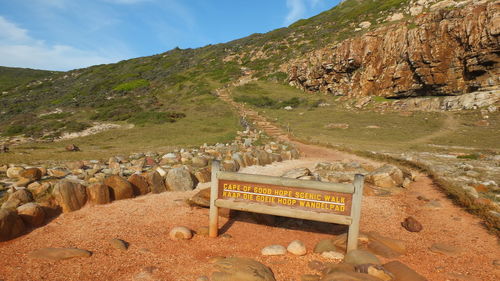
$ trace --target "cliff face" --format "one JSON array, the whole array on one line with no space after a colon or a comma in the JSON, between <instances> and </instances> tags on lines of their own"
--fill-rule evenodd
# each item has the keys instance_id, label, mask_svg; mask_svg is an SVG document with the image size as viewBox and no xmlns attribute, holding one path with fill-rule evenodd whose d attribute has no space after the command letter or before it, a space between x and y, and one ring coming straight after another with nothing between
<instances>
[{"instance_id":1,"label":"cliff face","mask_svg":"<svg viewBox=\"0 0 500 281\"><path fill-rule=\"evenodd\" d=\"M335 46L321 49L309 54L303 59L293 61L286 65L290 84L309 91L318 91L355 97L373 95L388 97L398 97L437 95L457 95L484 88L495 87L500 84L500 71L499 67L500 57L500 1L478 4L470 4L461 8L443 9L420 15L410 20L388 25L366 33L361 36L343 41Z\"/></svg>"}]
</instances>

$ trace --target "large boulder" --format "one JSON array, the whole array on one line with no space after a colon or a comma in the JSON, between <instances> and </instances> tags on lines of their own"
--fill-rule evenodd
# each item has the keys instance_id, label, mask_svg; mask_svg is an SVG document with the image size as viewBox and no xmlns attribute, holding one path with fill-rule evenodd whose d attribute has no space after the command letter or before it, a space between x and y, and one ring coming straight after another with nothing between
<instances>
[{"instance_id":1,"label":"large boulder","mask_svg":"<svg viewBox=\"0 0 500 281\"><path fill-rule=\"evenodd\" d=\"M34 181L40 180L42 177L42 172L40 169L36 168L30 168L25 170L24 170L19 173L20 177L28 179Z\"/></svg>"},{"instance_id":2,"label":"large boulder","mask_svg":"<svg viewBox=\"0 0 500 281\"><path fill-rule=\"evenodd\" d=\"M135 195L143 195L148 193L151 191L150 188L149 184L146 179L146 178L138 174L132 174L128 179L128 180L131 184L134 190Z\"/></svg>"},{"instance_id":3,"label":"large boulder","mask_svg":"<svg viewBox=\"0 0 500 281\"><path fill-rule=\"evenodd\" d=\"M16 178L20 177L20 173L25 170L24 169L23 167L11 167L7 169L6 174L8 178Z\"/></svg>"},{"instance_id":4,"label":"large boulder","mask_svg":"<svg viewBox=\"0 0 500 281\"><path fill-rule=\"evenodd\" d=\"M188 191L193 190L196 185L196 183L193 178L194 178L188 170L183 167L178 168L174 168L169 171L167 175L166 180L168 187L173 191Z\"/></svg>"},{"instance_id":5,"label":"large boulder","mask_svg":"<svg viewBox=\"0 0 500 281\"><path fill-rule=\"evenodd\" d=\"M247 258L243 258L234 257L222 259L216 262L215 266L218 271L214 272L211 279L213 281L274 281L276 280L273 273L270 268L257 261Z\"/></svg>"},{"instance_id":6,"label":"large boulder","mask_svg":"<svg viewBox=\"0 0 500 281\"><path fill-rule=\"evenodd\" d=\"M53 191L53 195L56 200L58 204L62 208L63 212L70 212L78 210L84 206L87 200L87 195L85 186L74 182L63 180L56 184Z\"/></svg>"},{"instance_id":7,"label":"large boulder","mask_svg":"<svg viewBox=\"0 0 500 281\"><path fill-rule=\"evenodd\" d=\"M110 187L111 188L110 192L110 196L111 200L120 200L124 199L133 198L134 194L132 185L126 180L117 175L112 175L104 180L105 185Z\"/></svg>"},{"instance_id":8,"label":"large boulder","mask_svg":"<svg viewBox=\"0 0 500 281\"><path fill-rule=\"evenodd\" d=\"M211 168L207 167L199 169L198 170L194 172L194 175L198 181L199 182L203 183L210 182L211 180Z\"/></svg>"},{"instance_id":9,"label":"large boulder","mask_svg":"<svg viewBox=\"0 0 500 281\"><path fill-rule=\"evenodd\" d=\"M32 202L20 206L17 208L17 212L26 225L28 225L36 227L41 226L45 221L45 216L46 218L45 212L42 207L37 204L37 203Z\"/></svg>"},{"instance_id":10,"label":"large boulder","mask_svg":"<svg viewBox=\"0 0 500 281\"><path fill-rule=\"evenodd\" d=\"M385 165L369 173L366 177L366 181L379 187L386 188L393 188L402 186L404 180L404 176L402 170L397 167L390 165Z\"/></svg>"},{"instance_id":11,"label":"large boulder","mask_svg":"<svg viewBox=\"0 0 500 281\"><path fill-rule=\"evenodd\" d=\"M151 193L158 194L166 191L166 188L164 179L157 170L152 172L148 173L146 177ZM167 172L167 178L168 176L169 172L168 174Z\"/></svg>"},{"instance_id":12,"label":"large boulder","mask_svg":"<svg viewBox=\"0 0 500 281\"><path fill-rule=\"evenodd\" d=\"M20 217L15 210L9 209L0 209L0 241L6 241L17 237L21 235L25 231L25 227L24 223Z\"/></svg>"},{"instance_id":13,"label":"large boulder","mask_svg":"<svg viewBox=\"0 0 500 281\"><path fill-rule=\"evenodd\" d=\"M272 161L270 155L266 151L262 150L257 150L255 153L259 165L267 165L272 163Z\"/></svg>"},{"instance_id":14,"label":"large boulder","mask_svg":"<svg viewBox=\"0 0 500 281\"><path fill-rule=\"evenodd\" d=\"M97 205L110 203L111 201L109 187L103 184L99 183L95 183L87 187L88 199L89 203L93 205Z\"/></svg>"},{"instance_id":15,"label":"large boulder","mask_svg":"<svg viewBox=\"0 0 500 281\"><path fill-rule=\"evenodd\" d=\"M27 190L23 189L22 190L18 190L13 193L9 196L8 200L2 204L2 208L7 209L14 209L23 204L25 204L33 201L33 197L31 193Z\"/></svg>"}]
</instances>

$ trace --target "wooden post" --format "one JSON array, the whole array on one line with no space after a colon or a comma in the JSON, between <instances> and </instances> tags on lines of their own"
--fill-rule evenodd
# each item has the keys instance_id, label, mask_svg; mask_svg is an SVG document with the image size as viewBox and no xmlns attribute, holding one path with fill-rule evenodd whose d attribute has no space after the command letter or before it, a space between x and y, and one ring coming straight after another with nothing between
<instances>
[{"instance_id":1,"label":"wooden post","mask_svg":"<svg viewBox=\"0 0 500 281\"><path fill-rule=\"evenodd\" d=\"M364 176L360 174L356 174L354 180L354 192L352 200L352 204L351 215L352 221L349 227L347 246L347 252L358 249L357 248L358 243L359 227L361 213L361 209L363 190Z\"/></svg>"},{"instance_id":2,"label":"wooden post","mask_svg":"<svg viewBox=\"0 0 500 281\"><path fill-rule=\"evenodd\" d=\"M214 204L218 197L218 180L217 176L220 169L220 161L213 159L211 169L211 184L210 201L209 224L209 237L214 238L218 236L218 207Z\"/></svg>"}]
</instances>

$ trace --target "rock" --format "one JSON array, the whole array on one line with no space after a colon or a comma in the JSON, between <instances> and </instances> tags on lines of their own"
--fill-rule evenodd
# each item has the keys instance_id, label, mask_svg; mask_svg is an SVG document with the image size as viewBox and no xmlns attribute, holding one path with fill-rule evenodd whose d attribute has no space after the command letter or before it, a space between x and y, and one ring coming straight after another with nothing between
<instances>
[{"instance_id":1,"label":"rock","mask_svg":"<svg viewBox=\"0 0 500 281\"><path fill-rule=\"evenodd\" d=\"M457 4L452 0L444 0L430 6L430 11L434 11L442 9L449 7L453 7Z\"/></svg>"},{"instance_id":2,"label":"rock","mask_svg":"<svg viewBox=\"0 0 500 281\"><path fill-rule=\"evenodd\" d=\"M223 171L232 172L236 172L239 170L239 166L237 162L234 160L224 160L221 164L221 170Z\"/></svg>"},{"instance_id":3,"label":"rock","mask_svg":"<svg viewBox=\"0 0 500 281\"><path fill-rule=\"evenodd\" d=\"M80 148L77 146L73 144L69 144L71 145L67 145L65 148L66 152L67 151L73 152L80 151Z\"/></svg>"},{"instance_id":4,"label":"rock","mask_svg":"<svg viewBox=\"0 0 500 281\"><path fill-rule=\"evenodd\" d=\"M310 176L312 175L311 171L307 168L296 168L298 169L293 169L288 171L284 173L281 177L292 178L297 179L306 176Z\"/></svg>"},{"instance_id":5,"label":"rock","mask_svg":"<svg viewBox=\"0 0 500 281\"><path fill-rule=\"evenodd\" d=\"M20 178L12 185L18 189L20 188L24 188L28 186L32 181L32 180L25 178L20 177Z\"/></svg>"},{"instance_id":6,"label":"rock","mask_svg":"<svg viewBox=\"0 0 500 281\"><path fill-rule=\"evenodd\" d=\"M40 206L36 203L28 203L23 205L22 205L17 208L17 212L25 224L30 226L37 227L42 225L45 221L46 214L42 207Z\"/></svg>"},{"instance_id":7,"label":"rock","mask_svg":"<svg viewBox=\"0 0 500 281\"><path fill-rule=\"evenodd\" d=\"M40 169L36 168L30 168L20 172L19 175L20 177L28 179L32 181L36 181L40 180L42 176L42 172Z\"/></svg>"},{"instance_id":8,"label":"rock","mask_svg":"<svg viewBox=\"0 0 500 281\"><path fill-rule=\"evenodd\" d=\"M395 13L386 19L389 21L396 21L400 20L404 18L404 15L401 13Z\"/></svg>"},{"instance_id":9,"label":"rock","mask_svg":"<svg viewBox=\"0 0 500 281\"><path fill-rule=\"evenodd\" d=\"M9 152L9 148L7 144L3 143L0 145L0 153L5 153Z\"/></svg>"},{"instance_id":10,"label":"rock","mask_svg":"<svg viewBox=\"0 0 500 281\"><path fill-rule=\"evenodd\" d=\"M414 218L410 216L411 217L407 217L401 224L405 229L411 232L420 232L423 228L423 226Z\"/></svg>"},{"instance_id":11,"label":"rock","mask_svg":"<svg viewBox=\"0 0 500 281\"><path fill-rule=\"evenodd\" d=\"M209 234L209 227L207 226L201 226L203 227L199 227L196 232L197 235L206 236L210 235Z\"/></svg>"},{"instance_id":12,"label":"rock","mask_svg":"<svg viewBox=\"0 0 500 281\"><path fill-rule=\"evenodd\" d=\"M273 273L270 268L252 259L244 258L233 257L231 258L227 258L220 260L215 263L215 266L218 271L214 272L211 277L211 281L274 281L276 280Z\"/></svg>"},{"instance_id":13,"label":"rock","mask_svg":"<svg viewBox=\"0 0 500 281\"><path fill-rule=\"evenodd\" d=\"M39 249L32 252L28 255L32 258L39 259L58 260L62 260L76 258L89 257L93 254L86 250L75 248L42 248L44 249Z\"/></svg>"},{"instance_id":14,"label":"rock","mask_svg":"<svg viewBox=\"0 0 500 281\"><path fill-rule=\"evenodd\" d=\"M322 239L316 244L314 249L314 253L333 252L337 251L337 248L333 242L332 239Z\"/></svg>"},{"instance_id":15,"label":"rock","mask_svg":"<svg viewBox=\"0 0 500 281\"><path fill-rule=\"evenodd\" d=\"M120 239L115 238L110 240L110 243L112 247L119 250L126 251L128 248L128 243Z\"/></svg>"},{"instance_id":16,"label":"rock","mask_svg":"<svg viewBox=\"0 0 500 281\"><path fill-rule=\"evenodd\" d=\"M57 202L62 208L63 212L71 212L79 209L83 207L87 200L86 187L80 184L64 180L62 180L56 184L52 193Z\"/></svg>"},{"instance_id":17,"label":"rock","mask_svg":"<svg viewBox=\"0 0 500 281\"><path fill-rule=\"evenodd\" d=\"M199 206L204 207L210 207L210 194L211 190L210 188L206 188L201 190L190 198L188 201L190 204Z\"/></svg>"},{"instance_id":18,"label":"rock","mask_svg":"<svg viewBox=\"0 0 500 281\"><path fill-rule=\"evenodd\" d=\"M110 192L108 186L100 183L96 183L87 187L88 199L89 203L93 205L107 204L111 202Z\"/></svg>"},{"instance_id":19,"label":"rock","mask_svg":"<svg viewBox=\"0 0 500 281\"><path fill-rule=\"evenodd\" d=\"M146 178L140 175L136 174L132 174L128 179L128 180L132 186L134 191L134 195L138 196L146 194L150 192L150 187L148 182Z\"/></svg>"},{"instance_id":20,"label":"rock","mask_svg":"<svg viewBox=\"0 0 500 281\"><path fill-rule=\"evenodd\" d=\"M454 256L458 255L461 251L458 247L456 247L449 245L441 243L435 243L430 247L430 251L437 253L443 254L449 256Z\"/></svg>"},{"instance_id":21,"label":"rock","mask_svg":"<svg viewBox=\"0 0 500 281\"><path fill-rule=\"evenodd\" d=\"M192 161L192 166L198 168L206 167L208 164L208 159L206 157L200 156L196 156L198 157L193 157L191 161Z\"/></svg>"},{"instance_id":22,"label":"rock","mask_svg":"<svg viewBox=\"0 0 500 281\"><path fill-rule=\"evenodd\" d=\"M287 250L284 246L278 245L272 245L264 247L261 251L261 254L267 256L281 255L285 255L287 251Z\"/></svg>"},{"instance_id":23,"label":"rock","mask_svg":"<svg viewBox=\"0 0 500 281\"><path fill-rule=\"evenodd\" d=\"M25 189L21 190L18 190L11 194L8 199L7 201L17 201L19 205L28 203L33 201L33 197L31 193L27 190L23 190Z\"/></svg>"},{"instance_id":24,"label":"rock","mask_svg":"<svg viewBox=\"0 0 500 281\"><path fill-rule=\"evenodd\" d=\"M11 209L0 209L0 241L5 241L10 240L19 236L25 231L25 225L23 221L16 211Z\"/></svg>"},{"instance_id":25,"label":"rock","mask_svg":"<svg viewBox=\"0 0 500 281\"><path fill-rule=\"evenodd\" d=\"M38 196L48 191L48 190L51 186L52 185L48 182L41 183L35 182L30 184L29 184L27 188L33 195Z\"/></svg>"},{"instance_id":26,"label":"rock","mask_svg":"<svg viewBox=\"0 0 500 281\"><path fill-rule=\"evenodd\" d=\"M62 178L68 175L68 172L64 170L58 169L48 169L47 172L50 177L58 178Z\"/></svg>"},{"instance_id":27,"label":"rock","mask_svg":"<svg viewBox=\"0 0 500 281\"><path fill-rule=\"evenodd\" d=\"M201 276L197 278L196 281L210 281L208 277L206 276Z\"/></svg>"},{"instance_id":28,"label":"rock","mask_svg":"<svg viewBox=\"0 0 500 281\"><path fill-rule=\"evenodd\" d=\"M341 260L343 260L345 256L345 255L339 252L333 251L325 251L321 253L321 256L328 259Z\"/></svg>"},{"instance_id":29,"label":"rock","mask_svg":"<svg viewBox=\"0 0 500 281\"><path fill-rule=\"evenodd\" d=\"M169 171L167 175L166 180L168 186L170 190L175 191L188 191L193 190L196 184L195 183L191 174L186 168L182 167L180 168L174 168Z\"/></svg>"},{"instance_id":30,"label":"rock","mask_svg":"<svg viewBox=\"0 0 500 281\"><path fill-rule=\"evenodd\" d=\"M151 193L156 194L158 194L166 191L167 190L164 179L158 172L159 171L154 171L147 174L146 177L147 182L148 182Z\"/></svg>"},{"instance_id":31,"label":"rock","mask_svg":"<svg viewBox=\"0 0 500 281\"><path fill-rule=\"evenodd\" d=\"M346 263L355 264L353 265L368 264L368 263L375 264L381 264L380 260L374 255L366 251L357 249L359 250L353 250L347 253L344 260Z\"/></svg>"},{"instance_id":32,"label":"rock","mask_svg":"<svg viewBox=\"0 0 500 281\"><path fill-rule=\"evenodd\" d=\"M169 233L169 235L170 239L175 241L180 240L188 240L192 238L192 231L186 227L178 226L179 227L174 227Z\"/></svg>"},{"instance_id":33,"label":"rock","mask_svg":"<svg viewBox=\"0 0 500 281\"><path fill-rule=\"evenodd\" d=\"M104 184L109 187L110 187L110 199L113 200L120 200L124 199L133 198L134 194L132 185L129 182L117 175L113 175L111 176L110 176L104 180Z\"/></svg>"},{"instance_id":34,"label":"rock","mask_svg":"<svg viewBox=\"0 0 500 281\"><path fill-rule=\"evenodd\" d=\"M66 167L70 170L76 170L83 169L85 167L85 163L82 161L75 161L71 162L67 162L65 163Z\"/></svg>"},{"instance_id":35,"label":"rock","mask_svg":"<svg viewBox=\"0 0 500 281\"><path fill-rule=\"evenodd\" d=\"M369 240L368 249L375 254L388 258L393 258L397 257L406 253L406 247L403 241L391 238L385 237L379 234L374 232L369 232Z\"/></svg>"},{"instance_id":36,"label":"rock","mask_svg":"<svg viewBox=\"0 0 500 281\"><path fill-rule=\"evenodd\" d=\"M423 11L423 7L421 6L414 6L412 7L411 7L409 11L411 16L415 16L421 14Z\"/></svg>"},{"instance_id":37,"label":"rock","mask_svg":"<svg viewBox=\"0 0 500 281\"><path fill-rule=\"evenodd\" d=\"M356 272L364 273L377 278L381 280L387 281L391 281L394 277L393 274L386 270L383 266L379 265L369 264L361 264L363 265L359 265L355 266Z\"/></svg>"},{"instance_id":38,"label":"rock","mask_svg":"<svg viewBox=\"0 0 500 281\"><path fill-rule=\"evenodd\" d=\"M402 263L398 261L393 261L383 265L384 268L388 271L393 274L395 278L392 280L397 281L426 281L427 279L416 272Z\"/></svg>"},{"instance_id":39,"label":"rock","mask_svg":"<svg viewBox=\"0 0 500 281\"><path fill-rule=\"evenodd\" d=\"M402 185L404 180L403 176L403 172L398 168L394 166L387 164L369 173L366 177L366 181L375 185L379 187L386 188L394 188Z\"/></svg>"},{"instance_id":40,"label":"rock","mask_svg":"<svg viewBox=\"0 0 500 281\"><path fill-rule=\"evenodd\" d=\"M210 168L202 168L195 171L194 175L199 182L202 183L210 182L211 180L211 172Z\"/></svg>"},{"instance_id":41,"label":"rock","mask_svg":"<svg viewBox=\"0 0 500 281\"><path fill-rule=\"evenodd\" d=\"M308 252L307 251L305 244L302 241L298 240L294 240L288 245L287 250L289 252L295 255L300 256L304 255Z\"/></svg>"},{"instance_id":42,"label":"rock","mask_svg":"<svg viewBox=\"0 0 500 281\"><path fill-rule=\"evenodd\" d=\"M371 23L367 21L362 21L364 22L361 22L358 26L363 29L369 28L371 25Z\"/></svg>"},{"instance_id":43,"label":"rock","mask_svg":"<svg viewBox=\"0 0 500 281\"><path fill-rule=\"evenodd\" d=\"M6 174L8 178L19 178L22 171L24 171L24 168L20 167L11 167L7 169Z\"/></svg>"}]
</instances>

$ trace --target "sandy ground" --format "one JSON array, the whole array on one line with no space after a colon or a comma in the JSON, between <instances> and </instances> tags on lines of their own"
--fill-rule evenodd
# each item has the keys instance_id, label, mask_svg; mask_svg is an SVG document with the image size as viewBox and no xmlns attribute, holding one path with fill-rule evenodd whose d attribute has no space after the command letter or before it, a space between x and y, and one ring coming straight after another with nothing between
<instances>
[{"instance_id":1,"label":"sandy ground","mask_svg":"<svg viewBox=\"0 0 500 281\"><path fill-rule=\"evenodd\" d=\"M221 233L231 236L212 239L198 234L190 241L172 241L168 239L168 232L172 227L182 225L195 230L208 224L208 210L189 207L184 201L196 191L148 195L129 200L117 201L111 204L84 208L78 211L61 215L46 225L14 240L0 243L0 280L195 280L200 276L209 275L214 268L209 259L219 256L236 256L253 258L271 267L278 280L300 280L300 275L316 273L306 265L312 260L327 261L319 255L311 253L314 245L321 239L345 232L345 227L290 219L280 220L277 226L259 224L243 214L229 220L221 218ZM405 191L388 197L368 196L363 199L361 226L363 232L375 231L383 235L405 241L409 252L398 259L431 280L500 280L500 267L493 265L493 261L500 258L500 248L496 237L491 235L482 227L479 219L454 206L432 183L430 179L422 175ZM308 158L283 162L261 167L248 167L241 171L247 173L279 175L284 171L296 167L313 167L316 162L349 159L370 162L347 154L312 146L300 146ZM45 261L32 259L27 256L31 251L46 247L76 247L93 251L92 257L60 261ZM301 257L291 255L266 257L260 255L260 250L267 245L278 244L286 246L294 239L303 240L310 253ZM449 244L460 248L460 253L452 257L430 252L429 247L436 242ZM423 224L424 228L421 233L409 233L401 227L400 222L409 215L413 216ZM112 248L108 242L113 238L120 238L131 244L127 251L120 251ZM418 195L439 201L441 207L437 209L427 208L425 202L417 199Z\"/></svg>"}]
</instances>

